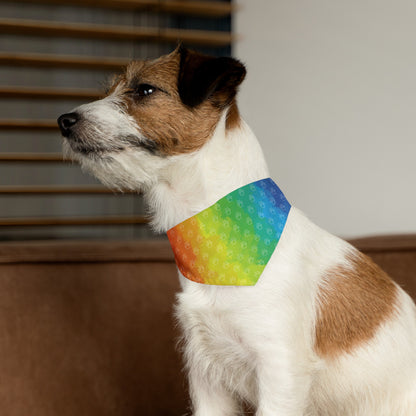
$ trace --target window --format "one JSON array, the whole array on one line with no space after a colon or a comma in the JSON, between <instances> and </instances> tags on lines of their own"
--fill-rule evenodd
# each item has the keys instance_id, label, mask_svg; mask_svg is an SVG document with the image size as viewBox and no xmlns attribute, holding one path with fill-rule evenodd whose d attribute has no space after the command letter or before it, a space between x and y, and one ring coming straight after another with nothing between
<instances>
[{"instance_id":1,"label":"window","mask_svg":"<svg viewBox=\"0 0 416 416\"><path fill-rule=\"evenodd\" d=\"M180 39L188 46L210 54L227 55L231 54L231 3L226 1L100 0L45 0L41 1L17 0L0 3L0 240L83 238L145 238L154 237L146 223L144 207L140 195L112 193L87 174L82 173L78 165L62 160L60 135L55 121L58 116L81 104L99 98L107 79L133 58L152 58L171 51Z\"/></svg>"}]
</instances>

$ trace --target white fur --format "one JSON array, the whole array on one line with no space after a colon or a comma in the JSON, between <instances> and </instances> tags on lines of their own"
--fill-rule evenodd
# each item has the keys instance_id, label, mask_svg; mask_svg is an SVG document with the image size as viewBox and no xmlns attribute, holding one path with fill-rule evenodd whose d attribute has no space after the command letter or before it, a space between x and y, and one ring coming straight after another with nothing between
<instances>
[{"instance_id":1,"label":"white fur","mask_svg":"<svg viewBox=\"0 0 416 416\"><path fill-rule=\"evenodd\" d=\"M380 327L375 337L350 353L333 360L318 357L314 349L314 334L317 304L317 292L325 271L334 266L347 262L347 254L354 250L350 245L315 226L297 208L292 208L280 242L258 283L252 287L221 287L198 284L180 276L182 291L178 296L177 315L184 332L183 346L195 416L231 416L239 413L238 398L247 401L255 407L257 416L416 416L416 315L414 303L399 289L399 314ZM190 154L161 157L137 148L126 147L126 151L109 153L103 160L76 156L86 168L93 171L102 181L111 186L143 190L156 230L162 232L209 206L231 191L246 184L269 176L263 155L255 136L243 121L238 129L226 130L224 115L210 140L200 150ZM123 111L114 115L114 102L108 100L79 109L94 119L105 114L104 141L113 141L114 127L107 127L115 120L140 135L139 129Z\"/></svg>"}]
</instances>

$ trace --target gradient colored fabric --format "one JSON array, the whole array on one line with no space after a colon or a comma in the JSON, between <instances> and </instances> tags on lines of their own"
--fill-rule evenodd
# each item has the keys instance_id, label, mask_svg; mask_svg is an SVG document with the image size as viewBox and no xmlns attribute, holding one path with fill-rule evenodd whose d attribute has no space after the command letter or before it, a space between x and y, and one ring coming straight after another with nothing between
<instances>
[{"instance_id":1,"label":"gradient colored fabric","mask_svg":"<svg viewBox=\"0 0 416 416\"><path fill-rule=\"evenodd\" d=\"M168 230L167 234L173 250L178 268L185 277L195 282L213 285L225 285L244 286L256 284L275 249L282 233L290 210L290 205L279 188L271 179L267 178L244 186L230 193L208 208Z\"/></svg>"}]
</instances>

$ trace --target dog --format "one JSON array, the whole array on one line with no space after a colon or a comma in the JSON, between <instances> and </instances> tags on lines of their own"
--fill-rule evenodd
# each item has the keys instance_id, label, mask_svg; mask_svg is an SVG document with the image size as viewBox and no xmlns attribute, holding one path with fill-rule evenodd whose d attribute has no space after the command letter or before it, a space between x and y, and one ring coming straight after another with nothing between
<instances>
[{"instance_id":1,"label":"dog","mask_svg":"<svg viewBox=\"0 0 416 416\"><path fill-rule=\"evenodd\" d=\"M241 414L244 402L250 404L258 416L416 416L416 308L410 297L368 258L347 243L314 225L302 212L285 202L280 217L283 227L264 264L258 266L256 258L246 253L261 243L270 248L270 239L256 240L242 233L240 225L227 223L233 211L226 212L223 226L237 233L230 243L238 259L234 266L227 260L228 248L221 242L228 236L205 224L202 229L218 240L208 241L202 255L222 270L222 279L233 273L233 279L209 284L198 280L198 273L215 273L202 267L192 271L193 262L175 250L182 290L177 297L176 313L184 335L183 349L194 416L229 416ZM207 56L180 46L171 53L155 60L133 61L113 83L103 99L79 107L59 117L58 123L64 138L64 152L112 189L141 191L144 195L153 228L159 232L168 232L171 241L179 238L177 233L200 220L199 214L218 221L215 211L218 202L233 203L238 209L247 210L245 204L238 199L243 191L265 185L271 188L259 188L263 197L279 194L278 186L271 182L263 154L256 137L240 116L236 101L237 91L246 74L245 66L235 58ZM246 200L253 204L254 216L263 203L249 194ZM248 274L249 282L239 283L239 272ZM182 239L185 251L193 248ZM204 236L198 235L199 243L205 244ZM266 217L270 224L275 223L275 217ZM213 260L208 253L220 253ZM240 267L243 261L249 261L245 269Z\"/></svg>"}]
</instances>

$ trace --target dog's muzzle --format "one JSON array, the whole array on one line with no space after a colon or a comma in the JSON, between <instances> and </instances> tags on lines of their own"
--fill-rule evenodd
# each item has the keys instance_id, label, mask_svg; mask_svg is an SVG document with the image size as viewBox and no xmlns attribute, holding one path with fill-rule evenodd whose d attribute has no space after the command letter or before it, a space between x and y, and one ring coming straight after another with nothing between
<instances>
[{"instance_id":1,"label":"dog's muzzle","mask_svg":"<svg viewBox=\"0 0 416 416\"><path fill-rule=\"evenodd\" d=\"M72 132L74 127L80 119L79 113L73 112L71 113L64 114L59 117L57 121L60 129L63 136L67 138L71 135Z\"/></svg>"}]
</instances>

